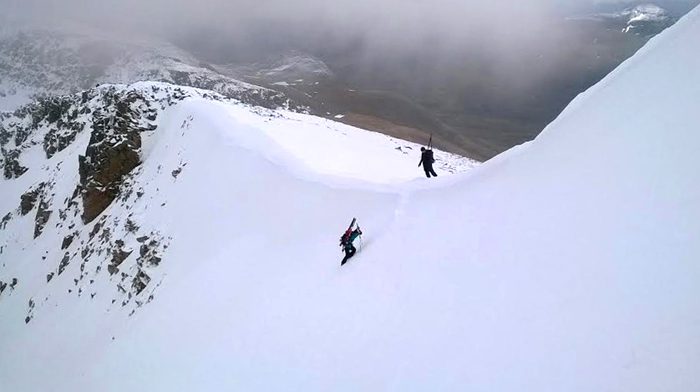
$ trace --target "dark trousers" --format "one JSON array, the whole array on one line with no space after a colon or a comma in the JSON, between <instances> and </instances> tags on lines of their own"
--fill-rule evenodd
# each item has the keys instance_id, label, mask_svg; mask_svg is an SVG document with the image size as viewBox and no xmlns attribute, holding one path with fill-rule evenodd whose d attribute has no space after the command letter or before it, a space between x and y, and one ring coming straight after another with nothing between
<instances>
[{"instance_id":1,"label":"dark trousers","mask_svg":"<svg viewBox=\"0 0 700 392\"><path fill-rule=\"evenodd\" d=\"M349 258L351 258L356 252L356 248L351 244L350 244L346 246L344 250L345 252L345 256L343 260L341 262L341 266L345 264Z\"/></svg>"},{"instance_id":2,"label":"dark trousers","mask_svg":"<svg viewBox=\"0 0 700 392\"><path fill-rule=\"evenodd\" d=\"M427 177L430 178L432 173L432 176L437 177L437 175L432 167L433 166L428 166L424 165L424 170Z\"/></svg>"}]
</instances>

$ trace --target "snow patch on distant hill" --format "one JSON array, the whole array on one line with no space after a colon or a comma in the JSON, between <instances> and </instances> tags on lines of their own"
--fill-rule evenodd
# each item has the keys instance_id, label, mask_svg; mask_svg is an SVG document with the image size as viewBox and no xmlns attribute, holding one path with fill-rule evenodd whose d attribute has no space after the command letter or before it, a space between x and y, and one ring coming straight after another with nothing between
<instances>
[{"instance_id":1,"label":"snow patch on distant hill","mask_svg":"<svg viewBox=\"0 0 700 392\"><path fill-rule=\"evenodd\" d=\"M620 4L626 7L615 12L596 14L595 18L611 21L622 26L620 31L627 33L638 35L647 38L652 37L674 24L678 20L665 9L655 4L640 4L627 6L623 3Z\"/></svg>"},{"instance_id":2,"label":"snow patch on distant hill","mask_svg":"<svg viewBox=\"0 0 700 392\"><path fill-rule=\"evenodd\" d=\"M306 85L311 85L317 82L321 78L333 78L334 74L330 68L321 60L313 56L299 51L293 50L281 54L266 61L245 65L238 65L226 67L216 67L222 72L227 73L234 77L244 78L248 80L259 80L270 85L287 86L292 86L301 84Z\"/></svg>"}]
</instances>

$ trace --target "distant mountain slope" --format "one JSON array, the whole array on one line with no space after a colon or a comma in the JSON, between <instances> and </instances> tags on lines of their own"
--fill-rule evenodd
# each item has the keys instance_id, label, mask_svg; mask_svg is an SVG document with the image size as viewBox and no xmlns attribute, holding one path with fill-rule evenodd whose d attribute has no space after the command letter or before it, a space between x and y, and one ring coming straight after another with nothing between
<instances>
[{"instance_id":1,"label":"distant mountain slope","mask_svg":"<svg viewBox=\"0 0 700 392\"><path fill-rule=\"evenodd\" d=\"M612 13L606 13L595 15L598 17L615 24L624 32L648 38L652 37L674 24L677 20L670 12L661 7L654 4L640 4L633 5Z\"/></svg>"},{"instance_id":2,"label":"distant mountain slope","mask_svg":"<svg viewBox=\"0 0 700 392\"><path fill-rule=\"evenodd\" d=\"M0 110L11 110L35 97L66 94L81 91L100 83L132 83L138 81L158 81L193 87L208 89L243 102L268 107L281 107L297 110L305 110L279 92L242 82L222 74L183 51L165 43L122 39L99 34L69 33L60 31L59 30L9 30L0 35Z\"/></svg>"}]
</instances>

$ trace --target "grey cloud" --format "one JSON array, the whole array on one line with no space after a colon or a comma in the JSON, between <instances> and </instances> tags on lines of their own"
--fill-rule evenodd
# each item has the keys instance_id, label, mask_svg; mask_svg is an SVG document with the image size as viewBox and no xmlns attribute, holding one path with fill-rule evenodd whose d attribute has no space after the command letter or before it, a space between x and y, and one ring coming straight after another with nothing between
<instances>
[{"instance_id":1,"label":"grey cloud","mask_svg":"<svg viewBox=\"0 0 700 392\"><path fill-rule=\"evenodd\" d=\"M504 35L517 32L519 36L528 33L550 6L561 4L564 0L375 0L268 0L264 1L248 0L74 0L52 1L48 0L0 0L3 13L17 14L20 18L56 22L70 20L117 29L137 29L151 33L170 33L179 29L214 28L230 34L232 38L250 29L283 26L308 31L321 30L340 35L363 34L375 38L380 43L408 43L412 40L430 36L438 36L445 40L463 39L465 35L488 30L495 35Z\"/></svg>"}]
</instances>

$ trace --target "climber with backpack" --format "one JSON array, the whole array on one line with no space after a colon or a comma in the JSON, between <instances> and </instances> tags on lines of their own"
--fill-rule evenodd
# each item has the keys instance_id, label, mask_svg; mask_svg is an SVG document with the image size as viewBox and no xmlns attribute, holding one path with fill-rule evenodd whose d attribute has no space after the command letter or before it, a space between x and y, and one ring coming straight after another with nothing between
<instances>
[{"instance_id":1,"label":"climber with backpack","mask_svg":"<svg viewBox=\"0 0 700 392\"><path fill-rule=\"evenodd\" d=\"M431 134L427 150L425 147L421 147L421 159L418 166L420 167L422 165L426 175L429 179L431 176L437 177L437 175L433 168L433 164L435 161L433 154L432 145L432 134Z\"/></svg>"},{"instance_id":2,"label":"climber with backpack","mask_svg":"<svg viewBox=\"0 0 700 392\"><path fill-rule=\"evenodd\" d=\"M357 237L362 235L362 231L360 230L359 225L353 231L353 227L357 220L353 218L352 222L344 234L340 237L340 245L345 253L345 256L341 262L341 266L345 264L356 252L356 249L353 244L354 241Z\"/></svg>"}]
</instances>

